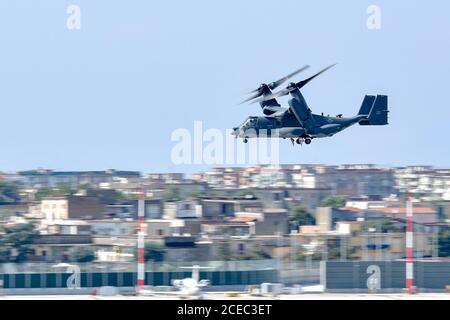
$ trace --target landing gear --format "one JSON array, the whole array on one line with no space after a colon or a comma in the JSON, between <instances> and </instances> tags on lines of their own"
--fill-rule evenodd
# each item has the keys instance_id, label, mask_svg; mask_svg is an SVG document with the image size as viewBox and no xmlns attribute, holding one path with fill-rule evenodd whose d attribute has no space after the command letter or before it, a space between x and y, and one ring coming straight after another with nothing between
<instances>
[{"instance_id":1,"label":"landing gear","mask_svg":"<svg viewBox=\"0 0 450 320\"><path fill-rule=\"evenodd\" d=\"M303 145L303 143L310 144L312 140L312 138L308 137L298 137L297 139L291 138L292 145L295 146L295 143L299 145Z\"/></svg>"},{"instance_id":2,"label":"landing gear","mask_svg":"<svg viewBox=\"0 0 450 320\"><path fill-rule=\"evenodd\" d=\"M243 140L244 143L247 143L248 141L247 137L246 139L245 137Z\"/></svg>"}]
</instances>

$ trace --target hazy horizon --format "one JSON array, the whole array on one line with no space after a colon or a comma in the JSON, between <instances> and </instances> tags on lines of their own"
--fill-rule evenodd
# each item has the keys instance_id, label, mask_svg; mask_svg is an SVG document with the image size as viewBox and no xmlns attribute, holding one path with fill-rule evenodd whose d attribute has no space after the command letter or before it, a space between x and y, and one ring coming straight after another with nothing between
<instances>
[{"instance_id":1,"label":"hazy horizon","mask_svg":"<svg viewBox=\"0 0 450 320\"><path fill-rule=\"evenodd\" d=\"M138 171L144 174L151 173L181 173L187 175L196 174L194 173L204 172L214 168L243 168L255 166L258 166L258 164L249 164L247 165L226 165L196 166L202 169L195 170L195 166L190 166L191 171L180 171L182 170L166 171L140 170L128 168L104 168L82 169L70 170L72 169L60 169L39 167L29 168L21 170L13 171L7 171L0 169L0 173L16 173L25 171L36 170L49 170L59 172L66 172L68 171L73 172L96 171L116 170L119 171ZM434 169L441 170L450 169L450 166L447 167L443 166L435 166L431 164L424 164L402 165L392 165L372 163L280 163L281 166L286 165L325 165L330 166L353 165L373 165L378 168L392 168L413 167L430 166ZM261 166L265 166L265 164L261 164Z\"/></svg>"}]
</instances>

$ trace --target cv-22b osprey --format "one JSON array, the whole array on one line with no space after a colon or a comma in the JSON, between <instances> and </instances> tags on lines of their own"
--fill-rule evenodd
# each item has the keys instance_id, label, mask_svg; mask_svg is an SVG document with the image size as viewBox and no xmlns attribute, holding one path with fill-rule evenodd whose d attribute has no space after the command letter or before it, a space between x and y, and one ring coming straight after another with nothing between
<instances>
[{"instance_id":1,"label":"cv-22b osprey","mask_svg":"<svg viewBox=\"0 0 450 320\"><path fill-rule=\"evenodd\" d=\"M284 89L275 93L271 92L293 76L307 69L308 65L277 81L267 84L263 84L257 89L249 93L255 93L243 102L259 103L265 116L249 116L240 127L233 128L233 135L247 143L249 138L270 137L288 139L299 144L305 143L310 144L314 138L330 137L343 130L357 123L361 125L372 125L376 126L388 124L388 97L384 95L366 95L357 115L350 117L344 117L340 114L336 116L313 114L306 102L300 90L313 79L335 65L331 65L312 76L302 81L296 83L292 82ZM283 108L276 99L290 94L289 108Z\"/></svg>"}]
</instances>

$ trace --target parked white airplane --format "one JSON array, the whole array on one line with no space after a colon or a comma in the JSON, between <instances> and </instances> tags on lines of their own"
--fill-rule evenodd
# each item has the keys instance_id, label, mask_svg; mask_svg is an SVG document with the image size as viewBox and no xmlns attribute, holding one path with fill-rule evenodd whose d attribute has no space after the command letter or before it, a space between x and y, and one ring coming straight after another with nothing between
<instances>
[{"instance_id":1,"label":"parked white airplane","mask_svg":"<svg viewBox=\"0 0 450 320\"><path fill-rule=\"evenodd\" d=\"M151 290L149 291L144 291L144 294L157 294L166 295L177 296L181 298L202 298L202 288L203 288L209 285L209 280L200 280L200 269L209 269L209 267L202 267L195 265L191 267L180 267L180 269L192 269L192 276L189 278L179 279L173 280L172 284L178 291L168 291L164 292Z\"/></svg>"}]
</instances>

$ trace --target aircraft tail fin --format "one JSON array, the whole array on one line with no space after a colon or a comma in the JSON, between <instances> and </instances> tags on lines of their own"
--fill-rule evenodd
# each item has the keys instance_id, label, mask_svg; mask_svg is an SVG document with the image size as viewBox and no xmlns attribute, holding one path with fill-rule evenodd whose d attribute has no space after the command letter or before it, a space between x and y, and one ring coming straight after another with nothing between
<instances>
[{"instance_id":1,"label":"aircraft tail fin","mask_svg":"<svg viewBox=\"0 0 450 320\"><path fill-rule=\"evenodd\" d=\"M362 115L368 115L368 119L360 121L359 125L384 125L388 124L388 96L382 95L375 96L366 96L360 109L359 114ZM370 104L370 109L368 108ZM370 112L366 111L370 110Z\"/></svg>"},{"instance_id":2,"label":"aircraft tail fin","mask_svg":"<svg viewBox=\"0 0 450 320\"><path fill-rule=\"evenodd\" d=\"M369 115L376 98L376 96L372 96L366 95L359 110L358 115Z\"/></svg>"}]
</instances>

